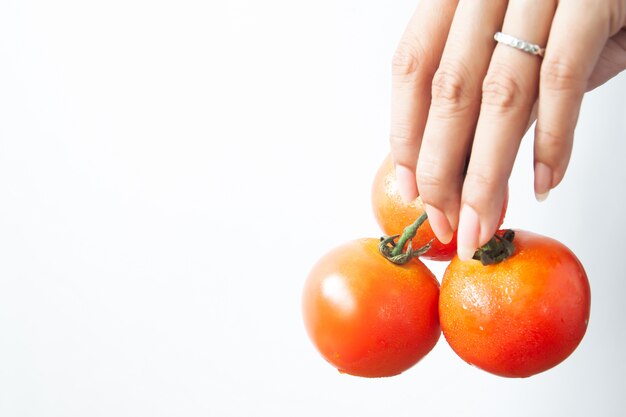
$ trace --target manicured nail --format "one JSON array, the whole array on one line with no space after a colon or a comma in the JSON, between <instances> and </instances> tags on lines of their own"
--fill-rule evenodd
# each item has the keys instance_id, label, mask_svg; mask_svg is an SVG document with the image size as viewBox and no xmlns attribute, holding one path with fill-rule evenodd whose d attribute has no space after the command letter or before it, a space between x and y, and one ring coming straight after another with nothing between
<instances>
[{"instance_id":1,"label":"manicured nail","mask_svg":"<svg viewBox=\"0 0 626 417\"><path fill-rule=\"evenodd\" d=\"M402 165L396 165L395 169L396 175L396 180L398 188L399 194L406 205L412 202L416 199L418 195L417 191L416 178L414 172L408 168Z\"/></svg>"},{"instance_id":2,"label":"manicured nail","mask_svg":"<svg viewBox=\"0 0 626 417\"><path fill-rule=\"evenodd\" d=\"M545 201L549 194L552 184L552 177L553 179L552 169L547 165L541 162L536 162L534 169L534 185L536 200L540 202Z\"/></svg>"},{"instance_id":3,"label":"manicured nail","mask_svg":"<svg viewBox=\"0 0 626 417\"><path fill-rule=\"evenodd\" d=\"M435 207L424 203L424 207L427 214L430 225L435 235L439 241L445 244L449 243L452 239L453 235L453 231L448 220L446 216L442 211Z\"/></svg>"},{"instance_id":4,"label":"manicured nail","mask_svg":"<svg viewBox=\"0 0 626 417\"><path fill-rule=\"evenodd\" d=\"M468 205L464 204L461 209L460 214L458 231L457 236L457 253L460 259L465 261L472 259L473 256L478 247L478 242L480 234L480 225L478 215L474 209Z\"/></svg>"}]
</instances>

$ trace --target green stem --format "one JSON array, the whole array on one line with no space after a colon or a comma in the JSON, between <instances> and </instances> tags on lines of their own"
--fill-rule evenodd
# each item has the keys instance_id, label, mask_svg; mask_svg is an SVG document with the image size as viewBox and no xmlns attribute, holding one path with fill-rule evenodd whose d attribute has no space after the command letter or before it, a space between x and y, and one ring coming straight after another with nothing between
<instances>
[{"instance_id":1,"label":"green stem","mask_svg":"<svg viewBox=\"0 0 626 417\"><path fill-rule=\"evenodd\" d=\"M415 236L418 229L425 221L427 218L425 211L414 223L404 229L402 235L388 236L382 237L379 246L379 251L386 259L395 264L401 265L405 264L414 258L422 255L430 249L432 241L414 251L412 245L412 240ZM397 242L395 242L395 238L399 238Z\"/></svg>"},{"instance_id":2,"label":"green stem","mask_svg":"<svg viewBox=\"0 0 626 417\"><path fill-rule=\"evenodd\" d=\"M425 211L415 222L404 229L403 232L391 253L392 256L396 256L400 255L403 251L404 247L408 241L412 240L415 236L418 229L427 219L427 215Z\"/></svg>"}]
</instances>

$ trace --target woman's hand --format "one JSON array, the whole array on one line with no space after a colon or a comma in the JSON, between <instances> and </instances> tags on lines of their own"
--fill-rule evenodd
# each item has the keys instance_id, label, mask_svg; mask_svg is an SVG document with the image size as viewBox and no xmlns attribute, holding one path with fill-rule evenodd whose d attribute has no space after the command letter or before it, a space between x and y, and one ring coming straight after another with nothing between
<instances>
[{"instance_id":1,"label":"woman's hand","mask_svg":"<svg viewBox=\"0 0 626 417\"><path fill-rule=\"evenodd\" d=\"M563 178L571 152L574 132L583 94L608 80L626 68L626 0L421 0L393 58L393 90L390 140L399 186L406 201L421 196L435 234L445 244L458 228L458 254L463 259L471 258L475 250L489 240L496 230L511 171L521 138L536 118L534 150L534 187L537 199L542 201ZM545 48L544 58L495 41L494 34L499 31Z\"/></svg>"}]
</instances>

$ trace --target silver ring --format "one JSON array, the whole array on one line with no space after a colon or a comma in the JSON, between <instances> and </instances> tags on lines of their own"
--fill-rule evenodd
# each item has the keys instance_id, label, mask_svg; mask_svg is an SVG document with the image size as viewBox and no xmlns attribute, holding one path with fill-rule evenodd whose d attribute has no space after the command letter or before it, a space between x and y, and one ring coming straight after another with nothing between
<instances>
[{"instance_id":1,"label":"silver ring","mask_svg":"<svg viewBox=\"0 0 626 417\"><path fill-rule=\"evenodd\" d=\"M515 37L511 35L505 34L501 32L496 32L494 36L494 40L498 42L506 45L520 50L527 53L538 56L543 57L545 52L545 48L543 48L536 44L533 44Z\"/></svg>"}]
</instances>

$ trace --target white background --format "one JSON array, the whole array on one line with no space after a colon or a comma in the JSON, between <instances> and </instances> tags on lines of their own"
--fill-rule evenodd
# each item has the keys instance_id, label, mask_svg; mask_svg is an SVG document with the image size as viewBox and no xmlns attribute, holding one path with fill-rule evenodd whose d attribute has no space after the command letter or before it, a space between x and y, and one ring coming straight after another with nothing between
<instances>
[{"instance_id":1,"label":"white background","mask_svg":"<svg viewBox=\"0 0 626 417\"><path fill-rule=\"evenodd\" d=\"M593 293L591 325L579 349L559 367L526 380L495 377L464 364L442 339L428 357L401 376L376 381L340 375L320 358L305 334L300 317L301 288L311 266L325 252L345 240L380 235L369 206L370 181L388 149L390 61L398 39L415 6L414 2L341 1L293 2L284 0L219 2L114 0L104 1L0 0L0 416L504 416L616 416L625 414L626 336L625 184L626 79L623 75L585 98L569 174L544 204L535 203L532 191L532 137L525 137L513 175L507 226L532 230L561 240L577 253L587 269ZM440 278L445 265L429 264Z\"/></svg>"}]
</instances>

